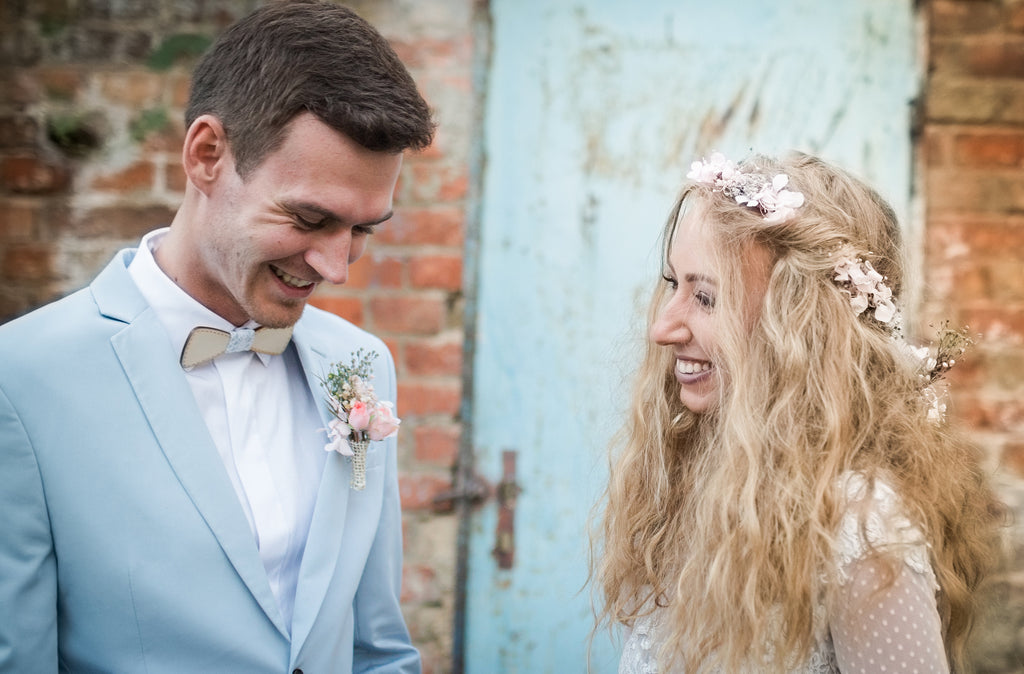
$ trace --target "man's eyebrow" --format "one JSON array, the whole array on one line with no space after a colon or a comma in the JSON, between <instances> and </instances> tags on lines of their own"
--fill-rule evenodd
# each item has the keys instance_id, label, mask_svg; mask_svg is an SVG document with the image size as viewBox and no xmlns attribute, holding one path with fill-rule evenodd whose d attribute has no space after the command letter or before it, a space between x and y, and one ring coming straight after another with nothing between
<instances>
[{"instance_id":1,"label":"man's eyebrow","mask_svg":"<svg viewBox=\"0 0 1024 674\"><path fill-rule=\"evenodd\" d=\"M322 216L324 220L328 220L334 222L343 222L343 218L331 210L314 203L306 202L286 202L282 205L288 210L295 212L300 211L317 213ZM394 214L394 210L390 210L380 218L374 220L355 224L352 226L373 226L384 222L392 218Z\"/></svg>"}]
</instances>

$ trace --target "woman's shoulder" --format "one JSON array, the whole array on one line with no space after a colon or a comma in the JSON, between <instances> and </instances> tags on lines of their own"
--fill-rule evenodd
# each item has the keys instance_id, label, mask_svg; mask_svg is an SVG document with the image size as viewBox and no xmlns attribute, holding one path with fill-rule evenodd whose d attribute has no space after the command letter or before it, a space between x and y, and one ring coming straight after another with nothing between
<instances>
[{"instance_id":1,"label":"woman's shoulder","mask_svg":"<svg viewBox=\"0 0 1024 674\"><path fill-rule=\"evenodd\" d=\"M837 535L839 571L844 578L851 564L876 552L897 557L918 573L932 574L928 541L922 529L910 519L899 494L889 482L880 478L872 480L859 471L847 471L841 475L838 481L838 489L842 514Z\"/></svg>"}]
</instances>

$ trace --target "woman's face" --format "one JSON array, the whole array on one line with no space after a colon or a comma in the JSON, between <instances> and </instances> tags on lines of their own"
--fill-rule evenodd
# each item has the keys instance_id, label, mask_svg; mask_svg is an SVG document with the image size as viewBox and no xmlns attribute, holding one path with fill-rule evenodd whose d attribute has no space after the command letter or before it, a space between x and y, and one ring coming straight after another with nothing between
<instances>
[{"instance_id":1,"label":"woman's face","mask_svg":"<svg viewBox=\"0 0 1024 674\"><path fill-rule=\"evenodd\" d=\"M704 207L697 203L680 218L671 240L663 276L669 287L669 296L650 329L650 339L660 345L670 347L674 354L674 374L680 386L680 399L689 410L700 415L713 408L719 399L722 378L716 363L718 351L719 327L716 315L719 292L719 275L712 266L714 260L710 230L715 224L707 222ZM751 327L763 301L770 269L770 257L766 248L751 245L741 258L744 269L742 275L746 281L743 315L746 324Z\"/></svg>"}]
</instances>

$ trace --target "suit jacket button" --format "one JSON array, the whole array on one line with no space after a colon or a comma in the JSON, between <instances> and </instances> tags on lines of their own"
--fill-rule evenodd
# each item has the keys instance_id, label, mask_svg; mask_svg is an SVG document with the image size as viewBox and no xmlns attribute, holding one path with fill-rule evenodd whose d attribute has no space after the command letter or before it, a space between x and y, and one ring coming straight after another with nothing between
<instances>
[{"instance_id":1,"label":"suit jacket button","mask_svg":"<svg viewBox=\"0 0 1024 674\"><path fill-rule=\"evenodd\" d=\"M293 670L292 674L304 674L302 669L297 668Z\"/></svg>"}]
</instances>

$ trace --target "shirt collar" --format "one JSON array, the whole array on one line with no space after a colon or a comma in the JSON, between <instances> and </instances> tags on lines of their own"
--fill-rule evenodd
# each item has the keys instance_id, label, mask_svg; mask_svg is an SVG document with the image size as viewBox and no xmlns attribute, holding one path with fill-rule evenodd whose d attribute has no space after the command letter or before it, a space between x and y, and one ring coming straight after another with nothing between
<instances>
[{"instance_id":1,"label":"shirt collar","mask_svg":"<svg viewBox=\"0 0 1024 674\"><path fill-rule=\"evenodd\" d=\"M205 326L231 332L236 326L201 304L174 282L157 264L154 253L170 229L165 227L150 232L144 236L134 257L128 267L128 271L138 288L166 330L175 352L180 353L190 332L197 326ZM270 362L271 354L253 353L266 365ZM250 320L239 327L256 328L260 325Z\"/></svg>"}]
</instances>

